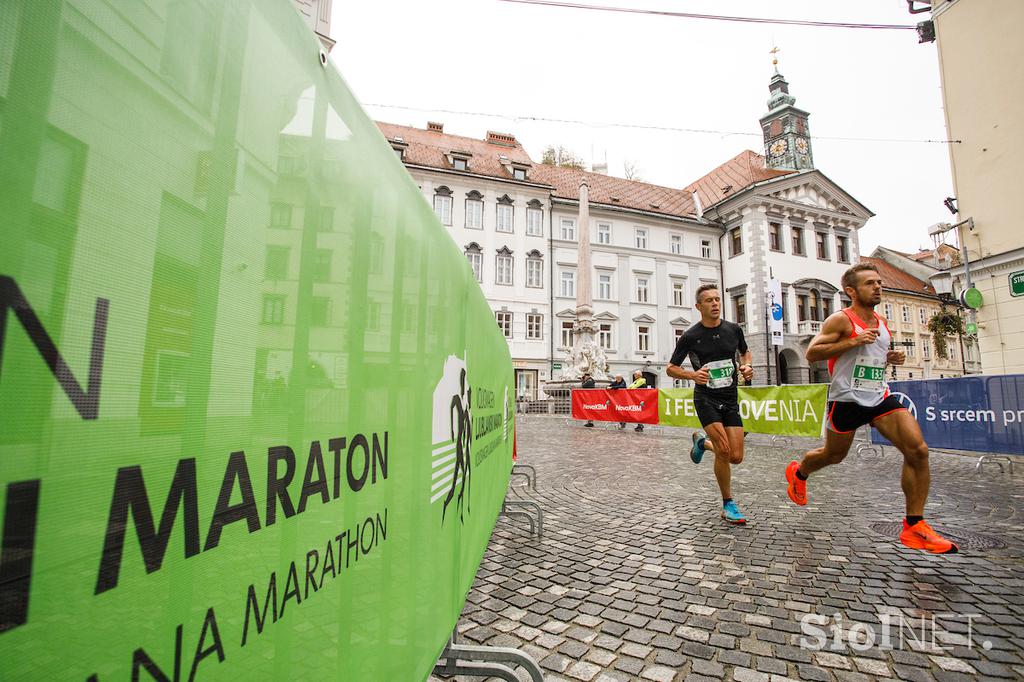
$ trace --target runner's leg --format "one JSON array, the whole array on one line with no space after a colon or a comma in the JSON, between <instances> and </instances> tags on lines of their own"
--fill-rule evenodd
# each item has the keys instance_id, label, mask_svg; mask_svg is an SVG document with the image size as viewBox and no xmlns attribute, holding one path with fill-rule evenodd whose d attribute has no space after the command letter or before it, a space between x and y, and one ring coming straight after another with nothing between
<instances>
[{"instance_id":1,"label":"runner's leg","mask_svg":"<svg viewBox=\"0 0 1024 682\"><path fill-rule=\"evenodd\" d=\"M744 434L742 426L735 427L731 426L725 428L730 445L730 453L729 462L734 465L739 464L743 461L744 453Z\"/></svg>"},{"instance_id":2,"label":"runner's leg","mask_svg":"<svg viewBox=\"0 0 1024 682\"><path fill-rule=\"evenodd\" d=\"M908 411L900 409L877 418L872 424L904 454L901 483L906 499L906 517L903 522L903 529L899 536L902 544L908 547L938 554L957 553L958 545L933 530L924 518L925 505L930 485L930 472L927 446L922 436L918 422Z\"/></svg>"},{"instance_id":3,"label":"runner's leg","mask_svg":"<svg viewBox=\"0 0 1024 682\"><path fill-rule=\"evenodd\" d=\"M708 438L705 443L705 449L711 450L715 456L714 471L723 499L731 499L731 469L730 460L733 455L729 435L721 422L714 422L703 426ZM707 447L709 442L713 444L712 448Z\"/></svg>"},{"instance_id":4,"label":"runner's leg","mask_svg":"<svg viewBox=\"0 0 1024 682\"><path fill-rule=\"evenodd\" d=\"M838 433L826 428L826 436L824 444L820 447L807 452L800 463L799 470L805 477L827 466L840 463L847 455L854 438L854 432L844 433Z\"/></svg>"},{"instance_id":5,"label":"runner's leg","mask_svg":"<svg viewBox=\"0 0 1024 682\"><path fill-rule=\"evenodd\" d=\"M930 485L930 472L928 450L917 420L905 410L899 410L877 418L872 425L897 448L904 456L901 481L902 488L906 498L906 516L923 516Z\"/></svg>"},{"instance_id":6,"label":"runner's leg","mask_svg":"<svg viewBox=\"0 0 1024 682\"><path fill-rule=\"evenodd\" d=\"M727 426L725 430L729 446L729 455L724 457L716 456L716 475L720 466L728 473L727 487L722 489L723 505L721 515L727 522L734 524L746 524L746 519L736 502L732 499L731 484L731 467L742 462L744 453L743 426Z\"/></svg>"}]
</instances>

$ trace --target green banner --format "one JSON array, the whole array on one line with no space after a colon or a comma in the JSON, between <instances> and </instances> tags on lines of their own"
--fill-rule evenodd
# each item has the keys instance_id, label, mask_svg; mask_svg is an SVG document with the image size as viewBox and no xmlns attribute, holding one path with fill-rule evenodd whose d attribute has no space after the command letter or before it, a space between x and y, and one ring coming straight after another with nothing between
<instances>
[{"instance_id":1,"label":"green banner","mask_svg":"<svg viewBox=\"0 0 1024 682\"><path fill-rule=\"evenodd\" d=\"M373 122L364 114L291 1L194 0L152 4L71 0L0 3L0 211L3 222L0 276L0 656L3 679L274 679L425 680L457 620L507 490L513 442L513 368L506 343L467 263Z\"/></svg>"},{"instance_id":2,"label":"green banner","mask_svg":"<svg viewBox=\"0 0 1024 682\"><path fill-rule=\"evenodd\" d=\"M826 384L740 387L738 391L740 410L745 430L752 432L783 435L817 437L822 435L828 388ZM693 402L693 389L659 389L659 423L662 425L701 428Z\"/></svg>"}]
</instances>

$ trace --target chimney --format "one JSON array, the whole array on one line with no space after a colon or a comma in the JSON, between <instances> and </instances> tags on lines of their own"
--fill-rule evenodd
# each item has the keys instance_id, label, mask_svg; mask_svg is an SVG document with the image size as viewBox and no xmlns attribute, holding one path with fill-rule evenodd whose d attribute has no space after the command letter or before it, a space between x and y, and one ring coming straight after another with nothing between
<instances>
[{"instance_id":1,"label":"chimney","mask_svg":"<svg viewBox=\"0 0 1024 682\"><path fill-rule=\"evenodd\" d=\"M513 135L491 131L487 131L486 142L494 144L512 147L516 146L516 139Z\"/></svg>"},{"instance_id":2,"label":"chimney","mask_svg":"<svg viewBox=\"0 0 1024 682\"><path fill-rule=\"evenodd\" d=\"M443 133L443 123L435 122L428 122L427 126L427 130L432 132Z\"/></svg>"},{"instance_id":3,"label":"chimney","mask_svg":"<svg viewBox=\"0 0 1024 682\"><path fill-rule=\"evenodd\" d=\"M691 192L693 201L694 203L696 216L698 220L703 220L703 210L701 202L697 191Z\"/></svg>"}]
</instances>

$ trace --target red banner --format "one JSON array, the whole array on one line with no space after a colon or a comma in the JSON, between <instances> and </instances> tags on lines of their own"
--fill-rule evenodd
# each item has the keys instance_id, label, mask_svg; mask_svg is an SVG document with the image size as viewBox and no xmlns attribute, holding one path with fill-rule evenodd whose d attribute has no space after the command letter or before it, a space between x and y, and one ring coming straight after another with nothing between
<instances>
[{"instance_id":1,"label":"red banner","mask_svg":"<svg viewBox=\"0 0 1024 682\"><path fill-rule=\"evenodd\" d=\"M658 402L658 389L574 389L572 393L572 415L574 419L599 421L655 424L659 423Z\"/></svg>"}]
</instances>

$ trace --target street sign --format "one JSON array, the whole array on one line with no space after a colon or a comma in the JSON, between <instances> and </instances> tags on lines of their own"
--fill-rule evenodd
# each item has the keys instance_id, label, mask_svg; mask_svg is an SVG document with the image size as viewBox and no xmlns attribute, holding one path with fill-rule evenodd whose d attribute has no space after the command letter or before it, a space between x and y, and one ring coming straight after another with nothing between
<instances>
[{"instance_id":1,"label":"street sign","mask_svg":"<svg viewBox=\"0 0 1024 682\"><path fill-rule=\"evenodd\" d=\"M555 370L559 370L563 368L562 367L561 363L553 363L552 367L554 371Z\"/></svg>"},{"instance_id":2,"label":"street sign","mask_svg":"<svg viewBox=\"0 0 1024 682\"><path fill-rule=\"evenodd\" d=\"M977 335L977 324L973 322L968 322L966 325L965 330L968 335Z\"/></svg>"},{"instance_id":3,"label":"street sign","mask_svg":"<svg viewBox=\"0 0 1024 682\"><path fill-rule=\"evenodd\" d=\"M982 294L978 289L972 287L960 293L960 302L966 307L977 310L983 306L984 300Z\"/></svg>"},{"instance_id":4,"label":"street sign","mask_svg":"<svg viewBox=\"0 0 1024 682\"><path fill-rule=\"evenodd\" d=\"M1024 296L1024 271L1020 271L1009 274L1009 282L1011 295L1015 297Z\"/></svg>"}]
</instances>

